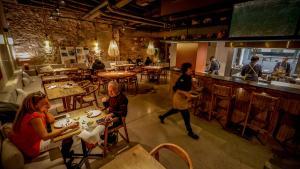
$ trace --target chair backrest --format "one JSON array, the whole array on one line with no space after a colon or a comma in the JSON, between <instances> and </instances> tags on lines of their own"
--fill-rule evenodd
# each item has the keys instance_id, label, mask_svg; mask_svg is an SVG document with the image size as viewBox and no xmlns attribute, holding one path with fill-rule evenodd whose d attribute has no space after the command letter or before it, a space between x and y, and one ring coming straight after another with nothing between
<instances>
[{"instance_id":1,"label":"chair backrest","mask_svg":"<svg viewBox=\"0 0 300 169\"><path fill-rule=\"evenodd\" d=\"M91 82L88 80L84 80L77 83L77 84L82 87L84 88L90 84Z\"/></svg>"},{"instance_id":2,"label":"chair backrest","mask_svg":"<svg viewBox=\"0 0 300 169\"><path fill-rule=\"evenodd\" d=\"M167 149L175 153L176 154L182 159L186 162L189 167L189 169L193 169L192 161L191 160L187 152L182 148L177 145L170 143L165 143L161 144L154 148L150 153L155 159L159 161L159 151L162 149Z\"/></svg>"},{"instance_id":3,"label":"chair backrest","mask_svg":"<svg viewBox=\"0 0 300 169\"><path fill-rule=\"evenodd\" d=\"M89 85L85 87L86 93L86 95L89 95L97 91L98 89L98 85L90 84L92 85Z\"/></svg>"},{"instance_id":4,"label":"chair backrest","mask_svg":"<svg viewBox=\"0 0 300 169\"><path fill-rule=\"evenodd\" d=\"M213 85L213 88L212 93L216 95L226 97L230 97L232 94L232 88L230 87L219 85L215 85L217 84Z\"/></svg>"},{"instance_id":5,"label":"chair backrest","mask_svg":"<svg viewBox=\"0 0 300 169\"><path fill-rule=\"evenodd\" d=\"M277 123L278 115L277 111L278 107L279 98L270 96L264 93L252 93L250 103L248 110L250 120L253 120L252 123L258 126L267 130L271 133L273 133L276 123Z\"/></svg>"}]
</instances>

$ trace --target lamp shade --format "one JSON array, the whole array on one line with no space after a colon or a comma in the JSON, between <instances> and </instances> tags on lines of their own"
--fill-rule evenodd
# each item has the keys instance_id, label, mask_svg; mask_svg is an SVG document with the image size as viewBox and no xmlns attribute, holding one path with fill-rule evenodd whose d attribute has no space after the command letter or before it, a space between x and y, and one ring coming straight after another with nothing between
<instances>
[{"instance_id":1,"label":"lamp shade","mask_svg":"<svg viewBox=\"0 0 300 169\"><path fill-rule=\"evenodd\" d=\"M148 45L148 47L146 53L151 56L155 54L154 44L153 41L150 41Z\"/></svg>"},{"instance_id":2,"label":"lamp shade","mask_svg":"<svg viewBox=\"0 0 300 169\"><path fill-rule=\"evenodd\" d=\"M108 55L112 57L114 57L119 56L120 52L119 54L119 49L116 41L113 39L112 41L111 39L108 50Z\"/></svg>"}]
</instances>

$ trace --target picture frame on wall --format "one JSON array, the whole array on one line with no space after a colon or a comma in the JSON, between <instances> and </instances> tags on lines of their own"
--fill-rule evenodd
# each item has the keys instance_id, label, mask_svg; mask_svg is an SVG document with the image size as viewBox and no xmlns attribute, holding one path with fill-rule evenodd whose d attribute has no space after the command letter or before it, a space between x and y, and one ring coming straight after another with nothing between
<instances>
[{"instance_id":1,"label":"picture frame on wall","mask_svg":"<svg viewBox=\"0 0 300 169\"><path fill-rule=\"evenodd\" d=\"M84 51L83 47L76 47L76 55L84 55L84 52L83 49Z\"/></svg>"},{"instance_id":2,"label":"picture frame on wall","mask_svg":"<svg viewBox=\"0 0 300 169\"><path fill-rule=\"evenodd\" d=\"M74 47L66 47L67 53L68 51L68 56L71 57L75 57L76 52Z\"/></svg>"},{"instance_id":3,"label":"picture frame on wall","mask_svg":"<svg viewBox=\"0 0 300 169\"><path fill-rule=\"evenodd\" d=\"M61 63L64 64L76 63L76 51L74 47L60 47L60 53L61 59Z\"/></svg>"}]
</instances>

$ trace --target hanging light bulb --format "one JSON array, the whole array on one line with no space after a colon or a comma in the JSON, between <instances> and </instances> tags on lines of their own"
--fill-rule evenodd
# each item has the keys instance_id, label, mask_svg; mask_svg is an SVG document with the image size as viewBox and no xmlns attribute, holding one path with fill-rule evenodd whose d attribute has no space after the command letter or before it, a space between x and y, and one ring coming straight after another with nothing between
<instances>
[{"instance_id":1,"label":"hanging light bulb","mask_svg":"<svg viewBox=\"0 0 300 169\"><path fill-rule=\"evenodd\" d=\"M148 47L146 53L151 56L153 56L155 54L154 43L153 41L149 41Z\"/></svg>"},{"instance_id":2,"label":"hanging light bulb","mask_svg":"<svg viewBox=\"0 0 300 169\"><path fill-rule=\"evenodd\" d=\"M99 45L98 41L95 41L94 48L95 53L97 54L101 51L99 49Z\"/></svg>"},{"instance_id":3,"label":"hanging light bulb","mask_svg":"<svg viewBox=\"0 0 300 169\"><path fill-rule=\"evenodd\" d=\"M113 38L110 42L108 50L108 55L112 57L116 57L119 56L119 49L117 43Z\"/></svg>"}]
</instances>

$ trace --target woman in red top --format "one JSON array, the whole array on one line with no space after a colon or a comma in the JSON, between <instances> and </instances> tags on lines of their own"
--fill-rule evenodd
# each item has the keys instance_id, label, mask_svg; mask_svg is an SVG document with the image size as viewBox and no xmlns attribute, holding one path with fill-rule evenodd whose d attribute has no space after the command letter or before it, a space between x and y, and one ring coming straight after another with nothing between
<instances>
[{"instance_id":1,"label":"woman in red top","mask_svg":"<svg viewBox=\"0 0 300 169\"><path fill-rule=\"evenodd\" d=\"M50 139L51 139L59 135L66 130L78 127L78 123L75 123L63 128L54 131L50 133L47 132L46 122L53 123L55 120L52 114L48 112L49 108L50 108L50 104L45 94L41 92L37 92L28 95L23 101L22 108L18 111L13 127L13 131L10 135L10 139L23 153L26 157L33 158L37 157L40 153L46 151L51 148L51 143Z\"/></svg>"}]
</instances>

